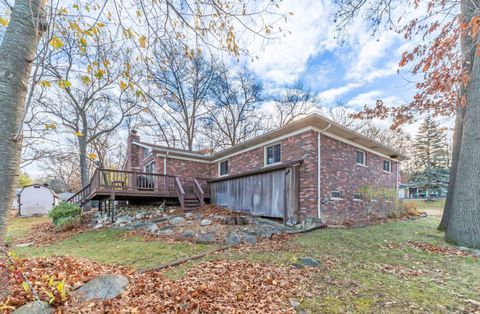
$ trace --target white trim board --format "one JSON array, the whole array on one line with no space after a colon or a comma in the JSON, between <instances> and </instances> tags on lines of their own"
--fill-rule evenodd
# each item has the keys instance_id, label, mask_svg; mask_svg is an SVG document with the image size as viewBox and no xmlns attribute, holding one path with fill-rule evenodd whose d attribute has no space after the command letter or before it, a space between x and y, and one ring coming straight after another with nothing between
<instances>
[{"instance_id":1,"label":"white trim board","mask_svg":"<svg viewBox=\"0 0 480 314\"><path fill-rule=\"evenodd\" d=\"M157 157L165 157L168 159L176 159L190 161L198 162L202 163L211 164L212 162L207 160L199 159L191 157L185 157L172 155L160 154L156 154Z\"/></svg>"}]
</instances>

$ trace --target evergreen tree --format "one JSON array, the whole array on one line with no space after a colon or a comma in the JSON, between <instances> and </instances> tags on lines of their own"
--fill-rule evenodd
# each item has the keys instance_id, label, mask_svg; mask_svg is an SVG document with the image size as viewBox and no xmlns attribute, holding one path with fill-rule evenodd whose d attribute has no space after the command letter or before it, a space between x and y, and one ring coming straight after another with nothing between
<instances>
[{"instance_id":1,"label":"evergreen tree","mask_svg":"<svg viewBox=\"0 0 480 314\"><path fill-rule=\"evenodd\" d=\"M449 154L447 141L445 132L440 127L438 123L431 117L427 117L418 130L413 147L413 155L415 170L416 170L410 182L413 186L424 187L427 191L428 199L431 199L432 190L446 189L448 185L449 171Z\"/></svg>"}]
</instances>

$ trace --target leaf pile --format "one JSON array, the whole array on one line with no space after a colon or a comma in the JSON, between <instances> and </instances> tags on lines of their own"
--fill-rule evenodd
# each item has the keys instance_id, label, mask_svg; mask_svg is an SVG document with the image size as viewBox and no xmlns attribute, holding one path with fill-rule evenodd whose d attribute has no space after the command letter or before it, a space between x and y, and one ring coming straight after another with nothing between
<instances>
[{"instance_id":1,"label":"leaf pile","mask_svg":"<svg viewBox=\"0 0 480 314\"><path fill-rule=\"evenodd\" d=\"M295 313L289 302L290 298L300 294L302 287L307 287L310 279L310 271L294 269L289 267L281 268L244 261L233 261L219 260L201 264L189 270L186 276L178 281L172 281L168 279L160 272L149 272L130 276L130 285L126 292L116 299L96 303L70 304L65 305L64 309L68 312L78 311L89 312L115 312L124 311L128 312L175 313Z\"/></svg>"},{"instance_id":2,"label":"leaf pile","mask_svg":"<svg viewBox=\"0 0 480 314\"><path fill-rule=\"evenodd\" d=\"M27 288L20 273L23 273L28 279L34 290L39 296L41 300L49 301L52 293L56 299L51 303L54 305L60 305L62 301L56 287L51 283L58 283L65 279L65 289L67 293L75 289L99 275L105 273L117 273L130 274L134 272L132 269L108 266L83 259L65 256L67 257L57 257L26 259L14 258L15 267L13 267L4 259L0 260L0 268L4 268L5 266L9 269L11 292L7 300L0 300L0 302L11 306L18 307L35 299L31 290Z\"/></svg>"},{"instance_id":3,"label":"leaf pile","mask_svg":"<svg viewBox=\"0 0 480 314\"><path fill-rule=\"evenodd\" d=\"M16 264L27 277L42 300L49 301L51 293L56 296L52 304L57 307L57 311L66 313L75 312L114 312L209 313L295 313L289 302L291 298L302 295L306 292L316 270L310 269L297 269L290 267L278 267L245 261L235 261L219 260L200 264L189 270L183 279L176 281L169 279L160 271L138 273L129 268L104 265L86 260L72 257L48 257L50 258L17 259ZM105 273L120 273L127 276L130 283L127 291L114 300L79 303L75 300L67 299L65 303L48 283L53 281L58 282L65 280L65 290L69 293L95 277ZM21 284L16 273L16 279L12 281L11 294L8 300L0 301L10 306L17 307L34 300L33 294Z\"/></svg>"}]
</instances>

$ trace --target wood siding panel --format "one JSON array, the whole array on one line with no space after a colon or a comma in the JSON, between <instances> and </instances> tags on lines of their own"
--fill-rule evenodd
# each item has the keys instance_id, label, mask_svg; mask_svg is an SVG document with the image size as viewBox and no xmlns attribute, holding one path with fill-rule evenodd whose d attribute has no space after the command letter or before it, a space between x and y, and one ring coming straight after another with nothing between
<instances>
[{"instance_id":1,"label":"wood siding panel","mask_svg":"<svg viewBox=\"0 0 480 314\"><path fill-rule=\"evenodd\" d=\"M285 169L244 177L215 182L211 183L212 202L220 206L224 206L237 211L242 211L253 215L280 218L284 218L285 214Z\"/></svg>"}]
</instances>

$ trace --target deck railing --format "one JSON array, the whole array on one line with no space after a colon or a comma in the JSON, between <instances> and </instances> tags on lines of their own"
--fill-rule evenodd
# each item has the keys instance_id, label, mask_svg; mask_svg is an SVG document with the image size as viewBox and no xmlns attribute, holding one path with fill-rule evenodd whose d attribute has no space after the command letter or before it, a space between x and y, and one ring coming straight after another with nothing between
<instances>
[{"instance_id":1,"label":"deck railing","mask_svg":"<svg viewBox=\"0 0 480 314\"><path fill-rule=\"evenodd\" d=\"M193 181L194 185L194 190L196 195L200 202L200 205L203 206L205 205L205 200L204 202L205 194L198 179L194 179Z\"/></svg>"}]
</instances>

